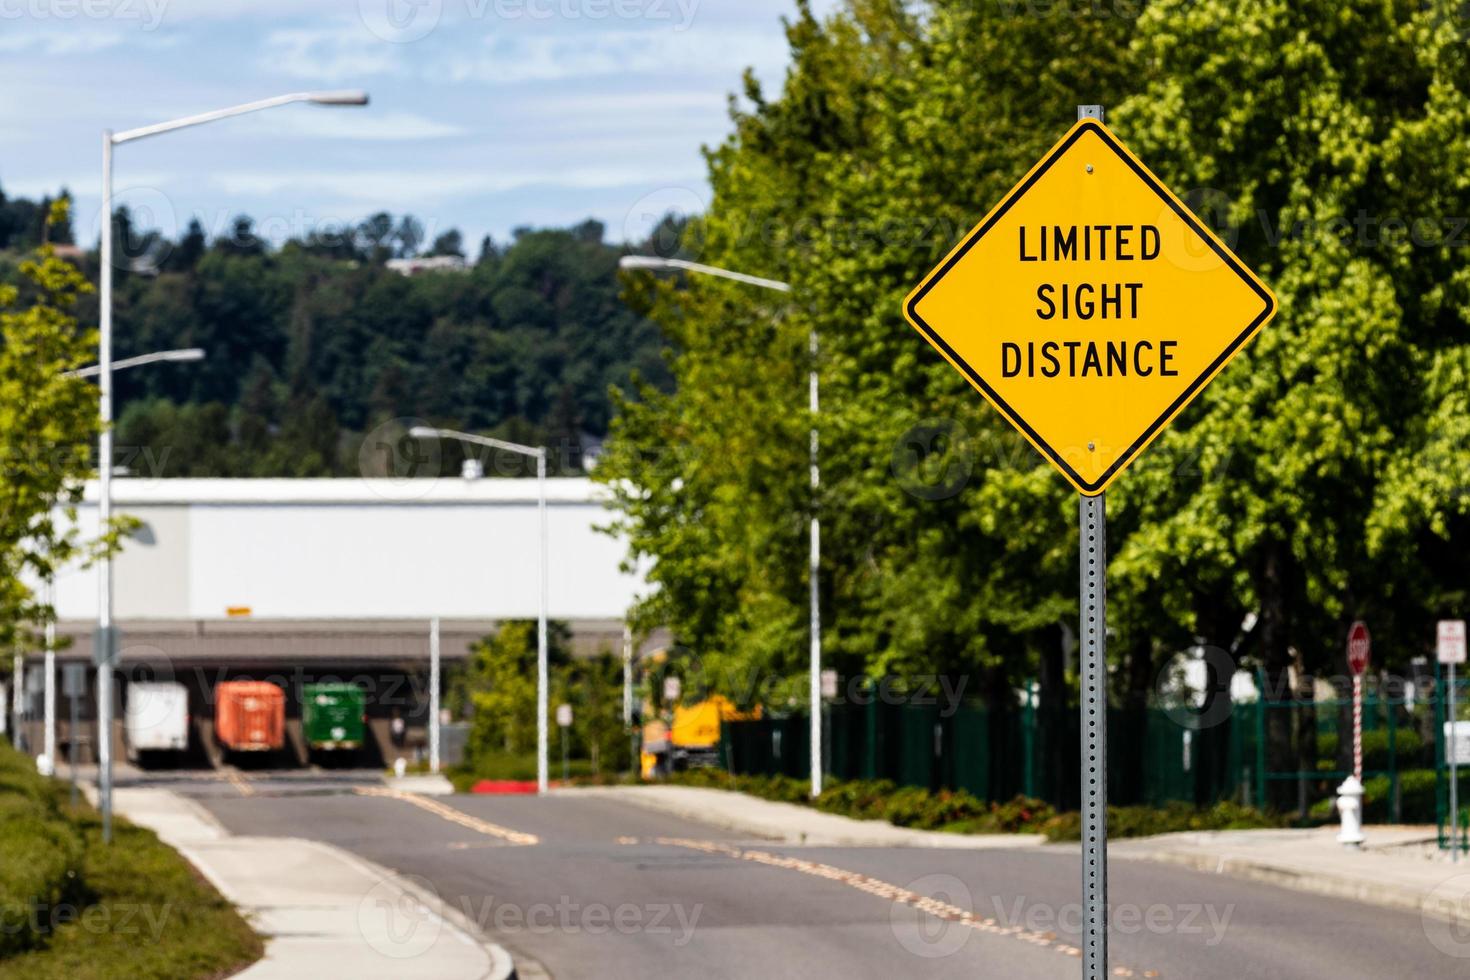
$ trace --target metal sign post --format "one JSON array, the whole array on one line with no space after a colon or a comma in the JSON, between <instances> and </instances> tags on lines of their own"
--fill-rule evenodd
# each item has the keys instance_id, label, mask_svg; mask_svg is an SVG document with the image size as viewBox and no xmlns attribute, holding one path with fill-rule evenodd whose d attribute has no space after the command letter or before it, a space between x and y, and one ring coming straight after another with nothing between
<instances>
[{"instance_id":1,"label":"metal sign post","mask_svg":"<svg viewBox=\"0 0 1470 980\"><path fill-rule=\"evenodd\" d=\"M1083 976L1089 980L1103 980L1107 974L1107 752L1106 623L1106 501L1102 494L1093 497L1081 496L1079 501L1081 614L1080 619L1081 655L1081 760L1083 921Z\"/></svg>"},{"instance_id":2,"label":"metal sign post","mask_svg":"<svg viewBox=\"0 0 1470 980\"><path fill-rule=\"evenodd\" d=\"M631 627L625 623L623 634L623 722L630 741L630 776L635 776L639 771L637 736L633 723L633 640Z\"/></svg>"},{"instance_id":3,"label":"metal sign post","mask_svg":"<svg viewBox=\"0 0 1470 980\"><path fill-rule=\"evenodd\" d=\"M562 786L569 785L569 760L568 733L573 721L573 712L571 704L561 703L556 710L556 720L560 729L562 757Z\"/></svg>"},{"instance_id":4,"label":"metal sign post","mask_svg":"<svg viewBox=\"0 0 1470 980\"><path fill-rule=\"evenodd\" d=\"M1437 628L1437 660L1448 667L1448 729L1450 736L1445 743L1448 749L1450 768L1449 800L1450 810L1450 842L1453 862L1458 862L1460 848L1458 810L1458 735L1456 705L1456 665L1466 661L1466 624L1464 620L1440 621Z\"/></svg>"},{"instance_id":5,"label":"metal sign post","mask_svg":"<svg viewBox=\"0 0 1470 980\"><path fill-rule=\"evenodd\" d=\"M1107 868L1107 684L1106 661L1106 497L1101 492L1095 496L1079 496L1079 522L1081 690L1080 694L1083 922L1083 975L1086 980L1104 980L1108 975ZM1102 105L1078 106L1077 118L1103 120Z\"/></svg>"},{"instance_id":6,"label":"metal sign post","mask_svg":"<svg viewBox=\"0 0 1470 980\"><path fill-rule=\"evenodd\" d=\"M1458 773L1457 769L1459 746L1456 710L1456 685L1455 663L1451 662L1449 666L1449 675L1448 709L1451 721L1451 731L1456 737L1448 743L1451 747L1450 782L1450 803L1451 819L1450 838L1453 863L1457 863L1460 849L1460 837L1458 813Z\"/></svg>"}]
</instances>

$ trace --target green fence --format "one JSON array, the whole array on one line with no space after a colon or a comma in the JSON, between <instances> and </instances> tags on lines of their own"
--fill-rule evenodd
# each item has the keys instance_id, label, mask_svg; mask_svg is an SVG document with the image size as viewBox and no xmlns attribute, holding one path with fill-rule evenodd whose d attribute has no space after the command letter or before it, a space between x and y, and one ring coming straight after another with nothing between
<instances>
[{"instance_id":1,"label":"green fence","mask_svg":"<svg viewBox=\"0 0 1470 980\"><path fill-rule=\"evenodd\" d=\"M1045 800L1062 809L1077 809L1080 783L1079 722L1076 710L1033 705L1000 711L969 703L952 710L930 705L873 703L829 705L824 717L824 770L836 779L886 779L905 786L964 789L983 799L1004 800L1020 794ZM1205 805L1237 794L1238 752L1229 723L1201 729L1180 724L1179 714L1153 708L1133 711L1109 709L1109 793L1114 804L1159 804L1175 800ZM732 773L805 777L809 774L809 729L806 715L725 723L722 741L722 762Z\"/></svg>"},{"instance_id":2,"label":"green fence","mask_svg":"<svg viewBox=\"0 0 1470 980\"><path fill-rule=\"evenodd\" d=\"M1114 805L1158 805L1175 800L1205 806L1227 799L1271 809L1315 822L1335 820L1335 792L1351 767L1352 699L1310 700L1269 697L1232 704L1215 716L1183 708L1109 709L1109 798ZM835 779L888 779L899 785L966 790L984 799L1000 801L1019 795L1040 798L1063 810L1079 807L1079 722L1076 707L1030 703L999 710L971 702L952 709L934 705L873 702L829 704L824 715L824 770ZM1365 818L1371 822L1440 822L1442 839L1448 839L1448 775L1443 763L1444 686L1437 684L1414 701L1380 690L1374 678L1364 699ZM808 721L803 714L726 724L722 741L723 764L734 773L808 776ZM1461 819L1470 821L1470 765L1460 774ZM1461 720L1470 718L1470 688L1460 681Z\"/></svg>"},{"instance_id":3,"label":"green fence","mask_svg":"<svg viewBox=\"0 0 1470 980\"><path fill-rule=\"evenodd\" d=\"M1245 769L1241 776L1248 790L1245 798L1308 821L1336 820L1336 789L1352 770L1352 697L1312 700L1270 696L1263 699L1235 706L1236 737ZM1365 678L1362 743L1365 821L1445 825L1448 779L1443 767L1442 737L1447 687L1436 678L1431 686L1421 683L1417 698L1404 697L1398 685L1383 685L1378 677ZM1257 674L1258 687L1265 691L1264 678Z\"/></svg>"}]
</instances>

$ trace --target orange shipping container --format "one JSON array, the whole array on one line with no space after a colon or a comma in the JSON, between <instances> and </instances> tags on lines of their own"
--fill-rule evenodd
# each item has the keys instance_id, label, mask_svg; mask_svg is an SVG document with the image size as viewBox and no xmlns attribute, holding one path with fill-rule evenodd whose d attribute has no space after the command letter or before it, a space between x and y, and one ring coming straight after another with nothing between
<instances>
[{"instance_id":1,"label":"orange shipping container","mask_svg":"<svg viewBox=\"0 0 1470 980\"><path fill-rule=\"evenodd\" d=\"M228 681L216 685L216 738L223 747L236 751L260 751L281 749L284 744L284 692L274 684L257 681Z\"/></svg>"}]
</instances>

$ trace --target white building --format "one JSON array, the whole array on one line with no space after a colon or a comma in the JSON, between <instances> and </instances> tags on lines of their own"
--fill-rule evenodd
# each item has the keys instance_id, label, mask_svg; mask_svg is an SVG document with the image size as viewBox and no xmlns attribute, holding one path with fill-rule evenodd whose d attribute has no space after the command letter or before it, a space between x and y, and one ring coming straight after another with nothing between
<instances>
[{"instance_id":1,"label":"white building","mask_svg":"<svg viewBox=\"0 0 1470 980\"><path fill-rule=\"evenodd\" d=\"M122 690L132 680L175 678L190 687L194 713L206 717L212 685L231 678L275 679L289 690L322 677L357 680L369 689L370 710L384 724L393 705L418 722L424 717L420 690L428 659L429 620L440 618L442 658L451 665L504 619L535 619L540 599L540 529L537 480L443 478L284 480L117 479L112 483L115 512L140 522L114 561L114 593ZM622 572L625 543L597 529L611 521L600 487L585 479L547 480L549 618L569 623L576 653L622 652L624 614L645 586L641 576ZM55 588L62 661L90 661L99 598L97 568L69 567L58 573ZM76 522L84 538L95 538L98 522L96 485L88 485ZM27 699L39 700L39 651L27 651Z\"/></svg>"},{"instance_id":2,"label":"white building","mask_svg":"<svg viewBox=\"0 0 1470 980\"><path fill-rule=\"evenodd\" d=\"M215 480L117 480L112 484L116 512L135 517L142 523L115 561L115 616L125 627L128 621L205 623L243 618L256 622L444 619L477 621L535 617L538 609L540 548L537 480L440 478L432 479ZM548 479L549 616L582 624L620 622L644 583L620 570L625 544L596 529L610 520L598 487L585 479ZM98 600L97 569L70 569L57 577L59 619L66 624L95 622ZM84 536L97 534L96 488L90 485L77 517Z\"/></svg>"}]
</instances>

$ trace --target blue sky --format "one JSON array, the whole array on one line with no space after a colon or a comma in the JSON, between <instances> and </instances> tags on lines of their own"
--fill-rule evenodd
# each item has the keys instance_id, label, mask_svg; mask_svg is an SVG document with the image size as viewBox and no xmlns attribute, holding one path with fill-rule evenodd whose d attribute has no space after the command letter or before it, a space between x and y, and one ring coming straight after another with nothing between
<instances>
[{"instance_id":1,"label":"blue sky","mask_svg":"<svg viewBox=\"0 0 1470 980\"><path fill-rule=\"evenodd\" d=\"M788 54L780 20L794 8L794 0L0 0L0 186L10 195L38 196L66 185L77 199L77 234L92 242L99 226L100 134L297 90L363 88L373 95L370 109L285 108L120 147L117 159L118 198L154 226L171 231L197 216L211 233L224 230L237 212L251 215L275 239L357 220L377 210L418 215L430 235L457 226L473 244L486 232L503 241L518 226L566 225L590 216L606 222L610 240L636 237L665 210L696 211L708 195L699 148L727 133L726 100L749 65L773 90L781 81Z\"/></svg>"}]
</instances>

